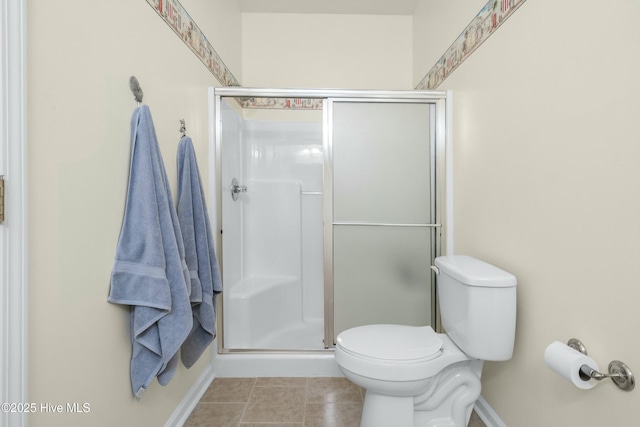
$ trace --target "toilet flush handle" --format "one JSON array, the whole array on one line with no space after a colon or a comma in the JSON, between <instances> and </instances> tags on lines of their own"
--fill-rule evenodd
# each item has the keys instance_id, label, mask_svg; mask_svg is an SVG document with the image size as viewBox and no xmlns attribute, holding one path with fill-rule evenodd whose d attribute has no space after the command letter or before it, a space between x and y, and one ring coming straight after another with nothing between
<instances>
[{"instance_id":1,"label":"toilet flush handle","mask_svg":"<svg viewBox=\"0 0 640 427\"><path fill-rule=\"evenodd\" d=\"M436 275L439 275L440 273L439 268L435 266L431 266L430 268L434 271Z\"/></svg>"}]
</instances>

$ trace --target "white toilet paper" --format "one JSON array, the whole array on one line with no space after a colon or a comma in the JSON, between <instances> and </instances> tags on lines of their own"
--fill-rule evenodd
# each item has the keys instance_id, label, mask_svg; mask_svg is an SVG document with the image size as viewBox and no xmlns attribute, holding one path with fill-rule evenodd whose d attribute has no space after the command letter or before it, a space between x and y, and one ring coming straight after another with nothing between
<instances>
[{"instance_id":1,"label":"white toilet paper","mask_svg":"<svg viewBox=\"0 0 640 427\"><path fill-rule=\"evenodd\" d=\"M566 380L570 382L579 388L584 389L589 389L594 387L598 381L591 379L583 380L580 376L580 369L582 365L587 365L593 369L599 370L598 364L591 358L575 350L563 343L555 341L546 348L544 357L546 365Z\"/></svg>"}]
</instances>

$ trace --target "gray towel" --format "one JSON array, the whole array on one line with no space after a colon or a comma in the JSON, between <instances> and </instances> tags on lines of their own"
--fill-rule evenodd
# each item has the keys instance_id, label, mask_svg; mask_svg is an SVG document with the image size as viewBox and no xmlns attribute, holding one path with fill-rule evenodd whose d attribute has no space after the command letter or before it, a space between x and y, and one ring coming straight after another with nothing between
<instances>
[{"instance_id":1,"label":"gray towel","mask_svg":"<svg viewBox=\"0 0 640 427\"><path fill-rule=\"evenodd\" d=\"M160 385L166 385L175 373L180 347L193 327L188 285L189 279L184 258L184 247L177 216L149 109L144 105L135 110L131 124L131 159L125 212L111 279L109 302L131 306L131 336L133 349L130 370L132 391L138 399L157 375Z\"/></svg>"},{"instance_id":2,"label":"gray towel","mask_svg":"<svg viewBox=\"0 0 640 427\"><path fill-rule=\"evenodd\" d=\"M191 138L183 137L180 141L178 148L178 196L177 209L186 252L186 261L191 280L191 300L193 316L193 327L190 334L183 345L181 355L184 365L188 368L194 364L216 336L215 325L216 312L215 307L216 296L222 291L222 285L214 248L212 234L199 171Z\"/></svg>"}]
</instances>

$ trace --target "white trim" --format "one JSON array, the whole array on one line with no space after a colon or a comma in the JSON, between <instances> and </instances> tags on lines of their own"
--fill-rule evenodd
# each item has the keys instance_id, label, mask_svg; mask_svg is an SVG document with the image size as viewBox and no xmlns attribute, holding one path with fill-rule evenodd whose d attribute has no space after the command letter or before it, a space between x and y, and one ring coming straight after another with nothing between
<instances>
[{"instance_id":1,"label":"white trim","mask_svg":"<svg viewBox=\"0 0 640 427\"><path fill-rule=\"evenodd\" d=\"M446 129L445 133L446 137L445 150L445 172L446 176L445 181L446 207L446 228L445 232L446 244L446 255L450 256L454 254L454 227L453 204L453 119L453 95L452 91L446 91L446 111L445 115L446 123Z\"/></svg>"},{"instance_id":2,"label":"white trim","mask_svg":"<svg viewBox=\"0 0 640 427\"><path fill-rule=\"evenodd\" d=\"M497 414L489 405L485 399L481 395L475 404L475 410L477 414L487 427L507 427Z\"/></svg>"},{"instance_id":3,"label":"white trim","mask_svg":"<svg viewBox=\"0 0 640 427\"><path fill-rule=\"evenodd\" d=\"M214 209L211 209L211 205L216 203L217 197L215 188L217 180L216 169L216 147L215 143L216 137L216 130L217 126L214 122L215 118L215 95L213 87L208 87L208 113L209 117L208 124L208 158L207 158L209 165L208 171L209 203L209 219L211 224L217 224L218 212L214 204ZM218 236L214 236L215 251L219 254Z\"/></svg>"},{"instance_id":4,"label":"white trim","mask_svg":"<svg viewBox=\"0 0 640 427\"><path fill-rule=\"evenodd\" d=\"M198 379L191 388L182 401L174 411L172 415L165 424L165 427L182 427L191 413L207 390L210 385L215 379L215 375L212 364L209 364Z\"/></svg>"},{"instance_id":5,"label":"white trim","mask_svg":"<svg viewBox=\"0 0 640 427\"><path fill-rule=\"evenodd\" d=\"M27 395L27 351L28 335L27 331L28 307L27 205L26 136L26 0L1 0L0 4L4 13L2 25L3 85L3 117L6 128L2 134L3 144L7 151L5 177L5 221L2 226L1 240L3 258L0 262L7 267L0 278L0 362L3 376L0 391L0 401L12 403L28 402ZM0 412L0 425L11 427L27 427L27 413L10 413Z\"/></svg>"}]
</instances>

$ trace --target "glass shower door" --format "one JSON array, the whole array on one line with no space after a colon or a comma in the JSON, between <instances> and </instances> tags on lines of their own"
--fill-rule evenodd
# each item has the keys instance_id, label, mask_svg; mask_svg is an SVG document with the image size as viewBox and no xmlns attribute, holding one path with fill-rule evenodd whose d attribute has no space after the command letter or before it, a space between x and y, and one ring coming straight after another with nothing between
<instances>
[{"instance_id":1,"label":"glass shower door","mask_svg":"<svg viewBox=\"0 0 640 427\"><path fill-rule=\"evenodd\" d=\"M434 152L434 130L430 124L434 113L434 106L424 101L362 100L329 100L327 111L329 126L326 144L325 203L325 258L330 258L325 267L328 293L333 293L333 339L343 330L360 325L380 323L393 323L409 325L430 325L432 317L432 276L430 268L435 250Z\"/></svg>"},{"instance_id":2,"label":"glass shower door","mask_svg":"<svg viewBox=\"0 0 640 427\"><path fill-rule=\"evenodd\" d=\"M221 188L220 201L220 232L222 253L223 305L223 347L229 351L257 351L323 350L322 210L322 115L320 110L301 111L286 109L241 111L235 99L221 98L218 103L219 119L217 140Z\"/></svg>"}]
</instances>

